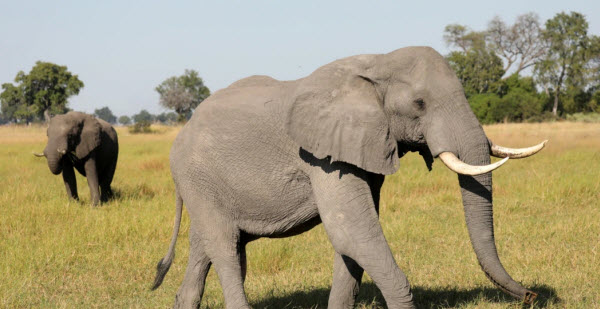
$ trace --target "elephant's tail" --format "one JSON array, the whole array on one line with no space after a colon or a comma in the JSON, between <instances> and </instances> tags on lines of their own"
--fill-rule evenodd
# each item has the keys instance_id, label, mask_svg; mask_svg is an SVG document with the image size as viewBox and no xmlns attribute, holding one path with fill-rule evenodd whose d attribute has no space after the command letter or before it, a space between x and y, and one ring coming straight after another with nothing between
<instances>
[{"instance_id":1,"label":"elephant's tail","mask_svg":"<svg viewBox=\"0 0 600 309\"><path fill-rule=\"evenodd\" d=\"M176 192L176 214L174 224L174 228L172 236L170 245L167 253L165 257L160 260L157 266L157 270L156 275L152 289L153 290L157 289L161 284L163 280L171 265L175 255L175 247L179 231L182 214L182 209L183 201L179 193L180 192Z\"/></svg>"}]
</instances>

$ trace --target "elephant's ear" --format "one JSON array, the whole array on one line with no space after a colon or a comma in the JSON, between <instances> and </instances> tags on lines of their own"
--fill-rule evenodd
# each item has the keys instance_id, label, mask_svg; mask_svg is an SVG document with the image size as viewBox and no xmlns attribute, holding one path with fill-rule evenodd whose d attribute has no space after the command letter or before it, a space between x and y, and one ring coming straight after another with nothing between
<instances>
[{"instance_id":1,"label":"elephant's ear","mask_svg":"<svg viewBox=\"0 0 600 309\"><path fill-rule=\"evenodd\" d=\"M349 163L371 172L385 175L394 173L398 167L397 143L390 134L388 120L383 110L381 101L372 80L362 75L361 70L351 65L351 61L347 58L322 67L306 78L299 81L294 93L287 100L285 128L289 136L304 149L310 152L319 159L330 157L332 161L341 161Z\"/></svg>"},{"instance_id":2,"label":"elephant's ear","mask_svg":"<svg viewBox=\"0 0 600 309\"><path fill-rule=\"evenodd\" d=\"M92 151L100 145L100 136L101 126L99 122L92 116L86 115L87 116L83 119L83 123L80 135L80 139L79 143L76 147L75 152L76 156L80 159L87 157L90 153Z\"/></svg>"}]
</instances>

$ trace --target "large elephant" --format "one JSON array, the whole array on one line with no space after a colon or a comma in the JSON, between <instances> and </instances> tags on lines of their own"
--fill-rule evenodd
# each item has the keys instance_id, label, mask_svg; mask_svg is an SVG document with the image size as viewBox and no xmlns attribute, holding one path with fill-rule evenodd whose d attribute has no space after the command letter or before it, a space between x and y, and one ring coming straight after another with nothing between
<instances>
[{"instance_id":1,"label":"large elephant","mask_svg":"<svg viewBox=\"0 0 600 309\"><path fill-rule=\"evenodd\" d=\"M107 122L84 113L71 111L66 114L56 116L51 119L47 130L48 142L42 154L34 154L38 156L45 156L50 170L54 175L62 174L67 193L70 198L77 200L78 196L74 168L87 178L93 205L98 205L100 201L107 201L112 195L111 184L116 167L118 154L118 142L116 130Z\"/></svg>"},{"instance_id":2,"label":"large elephant","mask_svg":"<svg viewBox=\"0 0 600 309\"><path fill-rule=\"evenodd\" d=\"M430 168L434 157L438 157L458 175L470 238L481 267L490 280L505 292L529 303L537 296L513 280L500 264L495 245L492 215L492 171L510 157L524 157L539 151L545 143L525 149L512 149L496 146L489 141L467 102L461 84L443 57L429 47L407 47L386 54L354 56L335 61L318 69L308 77L293 81L278 81L266 76L255 76L243 79L214 94L202 103L174 141L170 156L171 169L176 189L176 215L171 244L165 257L159 262L153 289L160 285L172 262L184 202L190 217L190 254L186 273L175 300L175 308L198 308L202 297L206 275L211 264L215 266L222 287L227 308L249 308L243 286L246 269L245 244L261 237L286 237L304 232L322 222L335 251L333 281L329 301L329 308L352 308L364 270L368 273L382 293L389 308L413 308L412 296L407 278L397 265L383 234L378 218L379 193L385 176L397 172L400 157L409 151L419 151ZM490 165L490 154L507 158Z\"/></svg>"}]
</instances>

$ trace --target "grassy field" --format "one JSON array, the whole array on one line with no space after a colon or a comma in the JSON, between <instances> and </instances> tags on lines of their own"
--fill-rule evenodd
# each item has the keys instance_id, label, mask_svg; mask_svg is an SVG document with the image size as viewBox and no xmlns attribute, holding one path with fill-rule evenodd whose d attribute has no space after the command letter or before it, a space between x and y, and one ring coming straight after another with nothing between
<instances>
[{"instance_id":1,"label":"grassy field","mask_svg":"<svg viewBox=\"0 0 600 309\"><path fill-rule=\"evenodd\" d=\"M185 212L174 263L162 286L154 292L150 291L157 261L167 252L174 214L174 192L169 170L168 153L178 128L160 128L156 134L130 135L125 128L119 128L120 150L118 166L113 184L117 198L97 208L91 207L86 180L78 174L80 202L68 202L61 177L50 174L44 159L34 157L30 152L42 150L46 142L45 127L0 127L0 308L169 308L186 268L188 252L187 233L189 222ZM484 127L487 133L498 144L515 147L530 145L549 138L548 147L533 158L511 161L494 173L495 227L500 256L509 273L517 280L540 294L534 307L563 308L600 308L600 124L551 123L547 124L503 124ZM401 160L401 169L386 180L382 193L381 222L397 262L411 282L418 308L521 308L520 304L498 290L486 279L477 262L468 239L456 176L436 160L433 171L428 173L420 157L410 154ZM249 267L245 289L253 308L325 308L331 283L333 251L321 226L297 237L276 240L262 239L248 245ZM211 270L201 308L223 308L223 298L216 274ZM384 308L384 300L366 275L359 298L359 308Z\"/></svg>"}]
</instances>

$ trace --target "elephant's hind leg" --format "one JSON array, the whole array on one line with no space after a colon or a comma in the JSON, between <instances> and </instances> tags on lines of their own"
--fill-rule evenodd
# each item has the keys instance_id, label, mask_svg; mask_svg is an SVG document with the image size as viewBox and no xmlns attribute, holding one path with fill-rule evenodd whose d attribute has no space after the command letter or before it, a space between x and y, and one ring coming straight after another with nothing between
<instances>
[{"instance_id":1,"label":"elephant's hind leg","mask_svg":"<svg viewBox=\"0 0 600 309\"><path fill-rule=\"evenodd\" d=\"M113 192L111 188L111 185L116 167L116 159L102 174L99 181L100 183L101 199L102 203L107 201L113 197Z\"/></svg>"},{"instance_id":2,"label":"elephant's hind leg","mask_svg":"<svg viewBox=\"0 0 600 309\"><path fill-rule=\"evenodd\" d=\"M206 255L208 256L218 275L223 292L226 306L227 309L250 308L244 290L245 260L245 247L240 238L240 232L231 219L226 217L216 210L214 206L204 207L204 209L209 210L204 212L199 216L202 223L198 225Z\"/></svg>"},{"instance_id":3,"label":"elephant's hind leg","mask_svg":"<svg viewBox=\"0 0 600 309\"><path fill-rule=\"evenodd\" d=\"M191 225L189 238L190 244L190 250L187 268L183 281L177 293L175 301L174 308L191 308L195 309L200 307L200 305L204 290L206 277L210 269L211 263L202 246L200 236L197 230Z\"/></svg>"}]
</instances>

